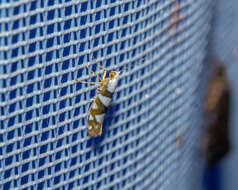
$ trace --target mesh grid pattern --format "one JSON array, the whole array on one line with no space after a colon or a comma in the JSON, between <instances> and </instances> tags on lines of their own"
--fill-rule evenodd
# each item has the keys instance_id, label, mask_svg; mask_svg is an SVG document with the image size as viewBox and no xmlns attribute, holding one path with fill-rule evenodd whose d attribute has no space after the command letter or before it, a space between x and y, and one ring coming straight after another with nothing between
<instances>
[{"instance_id":1,"label":"mesh grid pattern","mask_svg":"<svg viewBox=\"0 0 238 190\"><path fill-rule=\"evenodd\" d=\"M194 170L194 161L196 141L198 137L201 117L200 110L196 105L201 101L202 88L200 88L201 77L210 23L210 2L206 0L125 0L121 1L109 0L90 0L70 1L52 0L44 1L24 0L11 2L7 0L0 3L0 106L1 110L0 157L0 189L162 189L190 189L195 182L187 180ZM92 65L92 55L108 69L124 69L126 65L134 67L123 72L104 123L102 136L94 139L87 136L87 110L92 97L96 95L96 87L78 83L75 79L95 81L95 77L86 70L86 64ZM100 73L99 68L94 64L93 69ZM179 136L183 139L182 144L178 143Z\"/></svg>"}]
</instances>

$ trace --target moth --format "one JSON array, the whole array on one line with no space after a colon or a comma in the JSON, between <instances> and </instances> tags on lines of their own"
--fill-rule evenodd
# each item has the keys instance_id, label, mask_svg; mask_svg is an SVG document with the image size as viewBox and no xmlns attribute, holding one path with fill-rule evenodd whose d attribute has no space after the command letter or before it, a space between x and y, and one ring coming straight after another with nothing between
<instances>
[{"instance_id":1,"label":"moth","mask_svg":"<svg viewBox=\"0 0 238 190\"><path fill-rule=\"evenodd\" d=\"M206 123L206 128L202 138L201 149L205 157L206 164L210 166L214 165L220 161L221 159L225 157L230 150L229 124L230 96L231 96L229 80L227 75L225 66L218 60L214 59L212 63L215 65L215 69L211 79L207 93L204 107L207 120Z\"/></svg>"},{"instance_id":2,"label":"moth","mask_svg":"<svg viewBox=\"0 0 238 190\"><path fill-rule=\"evenodd\" d=\"M89 107L89 113L87 119L89 127L88 130L88 135L92 136L93 137L101 136L102 134L102 127L105 116L105 115L110 104L114 93L118 83L120 72L121 71L109 71L107 70L97 62L95 63L104 71L103 78L101 78L99 74L98 74L92 70L87 66L90 71L96 75L99 80L99 82L95 82L83 81L77 80L78 82L96 85L100 85L100 86L97 91L98 95L94 97Z\"/></svg>"}]
</instances>

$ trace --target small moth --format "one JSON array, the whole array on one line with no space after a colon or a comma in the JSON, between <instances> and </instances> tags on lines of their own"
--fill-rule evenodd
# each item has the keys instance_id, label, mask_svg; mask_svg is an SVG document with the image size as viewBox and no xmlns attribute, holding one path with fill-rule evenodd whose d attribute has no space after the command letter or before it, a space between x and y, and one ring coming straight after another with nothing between
<instances>
[{"instance_id":1,"label":"small moth","mask_svg":"<svg viewBox=\"0 0 238 190\"><path fill-rule=\"evenodd\" d=\"M93 82L83 81L77 80L78 82L97 85L101 85L100 86L97 91L98 95L94 98L93 99L89 107L89 113L87 118L89 127L88 130L88 134L93 137L101 136L102 134L102 127L105 116L105 115L110 104L117 85L119 79L120 71L110 71L106 70L103 66L96 62L100 68L104 70L104 74L102 79L99 74L98 74L93 71L88 67L88 69L96 75L99 80L99 82ZM107 74L109 74L109 77L107 77Z\"/></svg>"},{"instance_id":2,"label":"small moth","mask_svg":"<svg viewBox=\"0 0 238 190\"><path fill-rule=\"evenodd\" d=\"M230 101L231 91L227 73L226 68L218 59L214 58L212 63L216 66L214 72L212 75L207 93L204 107L206 116L206 127L204 133L202 137L201 145L201 150L205 158L205 162L208 166L212 166L216 164L223 158L227 155L230 150L231 146L230 138L229 133L230 126L229 125L230 105Z\"/></svg>"}]
</instances>

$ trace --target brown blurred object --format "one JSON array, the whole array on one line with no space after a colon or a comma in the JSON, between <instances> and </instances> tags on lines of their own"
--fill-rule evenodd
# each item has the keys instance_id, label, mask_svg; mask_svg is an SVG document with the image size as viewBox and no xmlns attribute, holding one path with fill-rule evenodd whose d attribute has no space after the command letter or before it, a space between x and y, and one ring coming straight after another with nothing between
<instances>
[{"instance_id":1,"label":"brown blurred object","mask_svg":"<svg viewBox=\"0 0 238 190\"><path fill-rule=\"evenodd\" d=\"M202 151L204 155L207 166L212 166L218 163L230 150L229 126L229 118L230 96L230 91L229 82L227 77L226 68L219 61L215 60L214 65L215 65L215 69L212 76L208 89L205 101L205 110L206 124L205 122L206 127L205 132L202 139Z\"/></svg>"}]
</instances>

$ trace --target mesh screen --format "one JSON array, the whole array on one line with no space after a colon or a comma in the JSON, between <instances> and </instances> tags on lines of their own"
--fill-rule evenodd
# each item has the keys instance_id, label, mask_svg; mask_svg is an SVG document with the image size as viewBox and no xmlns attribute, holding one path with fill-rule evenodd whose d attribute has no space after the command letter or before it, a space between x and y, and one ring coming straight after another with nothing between
<instances>
[{"instance_id":1,"label":"mesh screen","mask_svg":"<svg viewBox=\"0 0 238 190\"><path fill-rule=\"evenodd\" d=\"M203 61L206 52L207 36L210 24L210 2L206 0L102 0L63 1L59 0L23 0L19 1L3 0L0 6L0 101L1 114L0 125L0 189L147 189L184 189L192 189L198 178L191 179L196 167L196 143L200 129L201 117L199 105L201 101L203 89L200 84L202 79ZM87 135L87 124L86 117L91 98L97 94L96 90L97 86L78 83L75 79L95 81L96 77L87 70L86 66L90 65L96 72L103 73L92 61L92 55L107 69L122 69L119 85L114 95L112 104L106 116L103 127L103 136L94 139Z\"/></svg>"}]
</instances>

